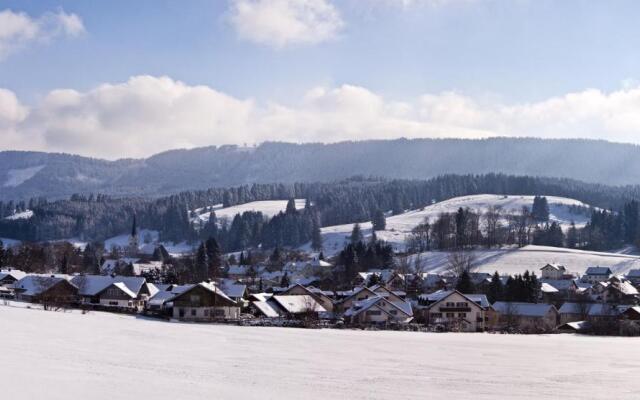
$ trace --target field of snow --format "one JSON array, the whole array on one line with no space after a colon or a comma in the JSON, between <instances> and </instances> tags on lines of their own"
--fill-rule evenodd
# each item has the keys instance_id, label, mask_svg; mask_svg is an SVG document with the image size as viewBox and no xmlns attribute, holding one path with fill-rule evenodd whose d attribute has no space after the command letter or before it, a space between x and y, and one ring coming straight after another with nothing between
<instances>
[{"instance_id":1,"label":"field of snow","mask_svg":"<svg viewBox=\"0 0 640 400\"><path fill-rule=\"evenodd\" d=\"M5 217L5 219L10 220L29 219L34 215L33 211L31 210L25 210L25 211L17 213L14 214L7 217Z\"/></svg>"},{"instance_id":2,"label":"field of snow","mask_svg":"<svg viewBox=\"0 0 640 400\"><path fill-rule=\"evenodd\" d=\"M21 244L21 241L13 239L7 238L0 238L0 241L2 241L5 248L17 246L17 245Z\"/></svg>"},{"instance_id":3,"label":"field of snow","mask_svg":"<svg viewBox=\"0 0 640 400\"><path fill-rule=\"evenodd\" d=\"M218 220L226 219L230 222L235 216L235 215L250 211L257 211L261 212L266 216L270 218L285 210L288 200L271 200L269 201L256 201L230 207L223 208L222 204L212 205ZM194 210L197 215L191 219L194 222L206 223L209 219L211 213L202 208ZM305 205L305 199L295 199L296 209L303 209Z\"/></svg>"},{"instance_id":4,"label":"field of snow","mask_svg":"<svg viewBox=\"0 0 640 400\"><path fill-rule=\"evenodd\" d=\"M475 258L475 271L492 273L497 270L500 274L511 274L522 273L526 270L533 271L539 276L541 268L548 263L557 263L565 266L569 272L581 274L590 266L605 266L610 267L614 274L625 274L629 269L640 269L640 256L618 253L610 253L586 251L542 246L529 245L522 248L471 251ZM446 270L449 253L445 251L433 251L420 254L420 262L426 272L442 272ZM415 256L411 256L411 262L415 261Z\"/></svg>"},{"instance_id":5,"label":"field of snow","mask_svg":"<svg viewBox=\"0 0 640 400\"><path fill-rule=\"evenodd\" d=\"M534 196L511 196L484 194L459 197L436 203L419 210L413 210L394 216L386 217L386 231L376 232L378 238L387 241L397 250L403 250L406 238L413 228L428 218L432 223L442 213L455 213L460 207L469 209L477 213L485 213L491 206L500 207L503 212L508 213L519 212L524 205L531 209ZM571 213L570 206L588 206L582 202L572 199L559 197L547 196L550 212L550 220L557 222L565 229L569 227L572 220L579 227L583 226L590 220L588 215ZM353 228L353 224L340 225L322 228L323 246L326 254L332 255L343 248ZM370 222L360 224L365 238L371 235L372 226Z\"/></svg>"},{"instance_id":6,"label":"field of snow","mask_svg":"<svg viewBox=\"0 0 640 400\"><path fill-rule=\"evenodd\" d=\"M603 338L568 335L533 336L486 334L434 334L384 331L316 330L246 327L162 322L129 316L93 312L88 314L52 312L0 306L3 347L0 371L3 381L3 395L9 398L64 400L85 398L95 400L148 398L185 400L211 398L222 399L407 399L411 398L512 399L634 399L640 389L640 381L634 379L640 367L640 353L636 338Z\"/></svg>"}]
</instances>

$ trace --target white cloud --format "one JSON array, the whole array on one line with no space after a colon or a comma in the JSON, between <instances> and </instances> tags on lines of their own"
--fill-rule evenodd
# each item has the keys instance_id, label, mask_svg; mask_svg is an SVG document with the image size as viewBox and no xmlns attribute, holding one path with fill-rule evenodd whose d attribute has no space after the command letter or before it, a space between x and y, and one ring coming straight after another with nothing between
<instances>
[{"instance_id":1,"label":"white cloud","mask_svg":"<svg viewBox=\"0 0 640 400\"><path fill-rule=\"evenodd\" d=\"M314 44L326 41L335 38L344 25L343 21L337 9L328 0L231 0L230 15L230 21L240 38L254 42L279 48L291 45Z\"/></svg>"},{"instance_id":2,"label":"white cloud","mask_svg":"<svg viewBox=\"0 0 640 400\"><path fill-rule=\"evenodd\" d=\"M29 108L20 102L12 92L0 88L0 149L17 149L71 152L104 158L141 157L169 149L210 145L254 143L270 140L297 142L324 142L405 137L458 137L477 138L493 136L521 136L607 139L612 141L640 143L640 86L627 87L608 93L593 89L568 94L533 103L509 104L478 100L455 92L429 94L407 101L393 101L362 87L350 85L312 88L305 94L287 104L276 102L257 102L251 99L239 99L206 86L192 86L166 77L136 76L123 83L101 85L86 92L64 89L51 91L41 101Z\"/></svg>"},{"instance_id":3,"label":"white cloud","mask_svg":"<svg viewBox=\"0 0 640 400\"><path fill-rule=\"evenodd\" d=\"M68 14L63 11L59 11L55 13L47 13L38 18L33 18L26 14L21 12L14 12L10 10L5 10L0 12L0 60L6 58L9 54L34 42L45 42L60 36L77 36L85 31L83 23L80 17L75 14Z\"/></svg>"}]
</instances>

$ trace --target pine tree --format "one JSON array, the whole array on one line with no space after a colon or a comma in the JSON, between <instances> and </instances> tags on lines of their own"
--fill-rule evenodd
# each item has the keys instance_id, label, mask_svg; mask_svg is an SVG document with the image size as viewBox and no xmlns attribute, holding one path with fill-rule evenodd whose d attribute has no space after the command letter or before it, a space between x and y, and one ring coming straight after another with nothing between
<instances>
[{"instance_id":1,"label":"pine tree","mask_svg":"<svg viewBox=\"0 0 640 400\"><path fill-rule=\"evenodd\" d=\"M287 203L286 208L285 214L294 215L297 213L296 205L295 203L295 199L291 198L292 199L289 199Z\"/></svg>"},{"instance_id":2,"label":"pine tree","mask_svg":"<svg viewBox=\"0 0 640 400\"><path fill-rule=\"evenodd\" d=\"M354 244L361 243L363 240L363 236L359 223L355 223L357 224L354 224L350 238L351 244L356 245Z\"/></svg>"},{"instance_id":3,"label":"pine tree","mask_svg":"<svg viewBox=\"0 0 640 400\"><path fill-rule=\"evenodd\" d=\"M458 279L456 286L456 290L464 294L473 294L475 289L469 273L468 271L464 270Z\"/></svg>"},{"instance_id":4,"label":"pine tree","mask_svg":"<svg viewBox=\"0 0 640 400\"><path fill-rule=\"evenodd\" d=\"M568 249L569 248L577 248L578 246L578 231L573 221L571 221L571 224L567 232L566 240Z\"/></svg>"},{"instance_id":5,"label":"pine tree","mask_svg":"<svg viewBox=\"0 0 640 400\"><path fill-rule=\"evenodd\" d=\"M199 282L207 280L209 276L208 271L208 264L206 248L204 242L201 242L196 252L195 261L195 269L194 274Z\"/></svg>"},{"instance_id":6,"label":"pine tree","mask_svg":"<svg viewBox=\"0 0 640 400\"><path fill-rule=\"evenodd\" d=\"M0 269L5 266L6 258L6 251L4 247L4 244L1 239L0 242Z\"/></svg>"},{"instance_id":7,"label":"pine tree","mask_svg":"<svg viewBox=\"0 0 640 400\"><path fill-rule=\"evenodd\" d=\"M504 290L502 282L499 275L496 270L493 275L490 283L488 289L487 296L488 300L492 303L503 299L503 295Z\"/></svg>"},{"instance_id":8,"label":"pine tree","mask_svg":"<svg viewBox=\"0 0 640 400\"><path fill-rule=\"evenodd\" d=\"M383 211L379 209L377 209L373 212L372 223L373 227L373 231L378 231L385 230L386 228L386 219Z\"/></svg>"},{"instance_id":9,"label":"pine tree","mask_svg":"<svg viewBox=\"0 0 640 400\"><path fill-rule=\"evenodd\" d=\"M285 272L281 279L280 283L280 287L285 287L285 288L290 286L290 281L288 277L288 273L286 272Z\"/></svg>"},{"instance_id":10,"label":"pine tree","mask_svg":"<svg viewBox=\"0 0 640 400\"><path fill-rule=\"evenodd\" d=\"M313 218L311 238L311 247L314 251L318 251L322 250L322 237L320 227L320 225L317 219L318 218Z\"/></svg>"},{"instance_id":11,"label":"pine tree","mask_svg":"<svg viewBox=\"0 0 640 400\"><path fill-rule=\"evenodd\" d=\"M207 256L208 269L209 275L214 278L218 278L221 276L221 272L220 268L222 264L222 253L217 241L214 237L209 237L205 243L206 252Z\"/></svg>"}]
</instances>

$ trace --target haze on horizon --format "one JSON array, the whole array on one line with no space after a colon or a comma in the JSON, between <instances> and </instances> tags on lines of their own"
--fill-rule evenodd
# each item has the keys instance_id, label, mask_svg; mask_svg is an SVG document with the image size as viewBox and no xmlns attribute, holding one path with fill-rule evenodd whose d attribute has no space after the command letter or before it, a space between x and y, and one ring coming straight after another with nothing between
<instances>
[{"instance_id":1,"label":"haze on horizon","mask_svg":"<svg viewBox=\"0 0 640 400\"><path fill-rule=\"evenodd\" d=\"M599 139L640 144L640 59L635 55L640 41L640 28L635 20L640 4L634 1L602 2L530 0L507 2L488 0L245 0L176 2L146 0L133 3L120 0L102 3L46 0L38 2L1 0L0 13L0 150L31 150L65 152L110 159L148 156L168 149L227 144L252 144L266 141L325 142L406 137L410 138L520 136Z\"/></svg>"}]
</instances>

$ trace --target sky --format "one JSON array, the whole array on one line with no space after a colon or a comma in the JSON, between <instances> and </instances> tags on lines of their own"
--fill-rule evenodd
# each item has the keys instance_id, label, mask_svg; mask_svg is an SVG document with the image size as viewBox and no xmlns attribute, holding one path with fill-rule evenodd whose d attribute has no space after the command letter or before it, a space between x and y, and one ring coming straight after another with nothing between
<instances>
[{"instance_id":1,"label":"sky","mask_svg":"<svg viewBox=\"0 0 640 400\"><path fill-rule=\"evenodd\" d=\"M0 150L30 150L64 152L102 158L145 157L168 149L227 144L258 144L265 141L324 142L365 139L516 136L602 139L619 142L640 143L640 26L640 1L515 0L267 0L165 1L161 0L103 1L0 0Z\"/></svg>"}]
</instances>

